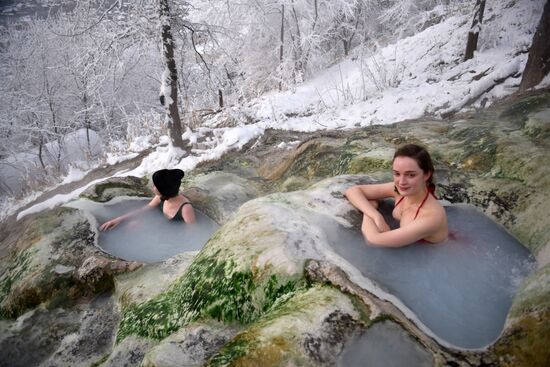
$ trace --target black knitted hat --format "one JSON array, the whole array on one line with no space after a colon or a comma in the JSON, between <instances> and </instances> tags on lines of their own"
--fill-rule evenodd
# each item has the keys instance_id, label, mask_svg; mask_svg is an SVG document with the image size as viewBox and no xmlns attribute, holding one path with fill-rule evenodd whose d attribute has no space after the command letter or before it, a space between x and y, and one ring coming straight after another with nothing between
<instances>
[{"instance_id":1,"label":"black knitted hat","mask_svg":"<svg viewBox=\"0 0 550 367\"><path fill-rule=\"evenodd\" d=\"M177 169L163 169L155 172L152 177L155 186L163 198L170 198L175 196L178 194L181 181L184 176L184 171Z\"/></svg>"}]
</instances>

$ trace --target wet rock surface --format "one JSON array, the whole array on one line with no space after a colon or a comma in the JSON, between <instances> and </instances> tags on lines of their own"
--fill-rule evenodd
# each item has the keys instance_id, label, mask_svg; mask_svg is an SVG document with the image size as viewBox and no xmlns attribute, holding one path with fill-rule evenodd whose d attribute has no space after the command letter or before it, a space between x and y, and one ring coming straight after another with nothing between
<instances>
[{"instance_id":1,"label":"wet rock surface","mask_svg":"<svg viewBox=\"0 0 550 367\"><path fill-rule=\"evenodd\" d=\"M140 178L132 176L128 176L126 177L117 177L111 178L97 184L91 186L80 195L81 197L98 202L106 202L114 198L122 196L152 197L153 195L152 189L150 188L151 184L147 178Z\"/></svg>"},{"instance_id":2,"label":"wet rock surface","mask_svg":"<svg viewBox=\"0 0 550 367\"><path fill-rule=\"evenodd\" d=\"M197 207L223 226L200 252L139 268L139 264L114 259L95 248L96 224L79 211L64 208L25 218L18 227L9 228L0 248L0 304L4 319L0 320L0 365L19 366L28 365L177 366L182 359L193 365L223 365L304 366L335 365L350 339L388 318L419 344L420 354L432 356L435 365L462 366L545 366L550 357L547 346L550 339L549 265L550 259L550 217L542 215L550 199L548 123L549 93L544 91L522 98L506 101L482 113L464 114L451 121L417 121L338 132L297 133L270 130L257 142L214 162L204 163L188 174L181 188ZM359 217L341 195L348 185L389 180L392 153L397 145L411 141L427 146L435 161L439 196L452 202L471 203L502 225L531 250L538 260L538 269L520 286L501 337L489 349L467 351L444 346L429 336L389 300L384 300L366 289L334 262L327 239L313 218L321 214L342 225L358 225ZM111 179L85 193L96 201L107 201L117 195L150 196L147 181L141 178Z\"/></svg>"},{"instance_id":3,"label":"wet rock surface","mask_svg":"<svg viewBox=\"0 0 550 367\"><path fill-rule=\"evenodd\" d=\"M202 366L227 343L234 337L237 329L214 323L213 325L191 325L175 333L162 341L148 352L143 362L143 366L151 367L170 366L184 365L185 366Z\"/></svg>"},{"instance_id":4,"label":"wet rock surface","mask_svg":"<svg viewBox=\"0 0 550 367\"><path fill-rule=\"evenodd\" d=\"M183 185L183 194L190 199L192 203L208 216L218 223L221 224L225 223L234 212L244 203L261 195L258 185L235 174L218 171L215 171L205 175L196 175L185 181Z\"/></svg>"},{"instance_id":5,"label":"wet rock surface","mask_svg":"<svg viewBox=\"0 0 550 367\"><path fill-rule=\"evenodd\" d=\"M0 326L0 365L5 366L87 366L100 361L110 354L115 335L116 327L119 321L119 316L112 298L107 295L103 295L95 298L89 304L80 304L70 309L57 308L47 309L40 307L28 312L20 317L13 324L3 320Z\"/></svg>"},{"instance_id":6,"label":"wet rock surface","mask_svg":"<svg viewBox=\"0 0 550 367\"><path fill-rule=\"evenodd\" d=\"M21 231L13 234L3 243L8 254L0 259L0 265L3 271L0 277L0 310L2 315L9 318L19 316L24 312L44 302L54 304L71 302L83 296L98 294L113 288L113 278L114 274L138 268L140 264L117 260L105 254L95 246L96 231L85 216L75 210L67 208L59 208L25 221Z\"/></svg>"}]
</instances>

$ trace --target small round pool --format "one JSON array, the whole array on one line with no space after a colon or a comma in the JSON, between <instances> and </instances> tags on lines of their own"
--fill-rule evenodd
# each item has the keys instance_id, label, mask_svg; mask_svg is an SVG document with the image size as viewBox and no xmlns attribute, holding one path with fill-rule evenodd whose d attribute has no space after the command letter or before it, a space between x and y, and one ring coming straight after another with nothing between
<instances>
[{"instance_id":1,"label":"small round pool","mask_svg":"<svg viewBox=\"0 0 550 367\"><path fill-rule=\"evenodd\" d=\"M195 209L196 215L196 222L191 224L180 221L167 220L158 208L153 208L121 223L113 229L100 232L98 244L101 249L110 254L126 260L150 263L164 260L180 253L200 250L219 227L212 219ZM90 212L96 219L99 225L108 220L146 205L150 199L137 199L119 198L107 203L97 203L83 199L78 200L67 205L68 206Z\"/></svg>"}]
</instances>

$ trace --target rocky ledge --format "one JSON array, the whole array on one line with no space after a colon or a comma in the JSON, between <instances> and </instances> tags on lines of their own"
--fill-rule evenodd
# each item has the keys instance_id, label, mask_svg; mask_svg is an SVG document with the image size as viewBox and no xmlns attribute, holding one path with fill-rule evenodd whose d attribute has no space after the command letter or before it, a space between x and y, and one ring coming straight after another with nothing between
<instances>
[{"instance_id":1,"label":"rocky ledge","mask_svg":"<svg viewBox=\"0 0 550 367\"><path fill-rule=\"evenodd\" d=\"M260 143L226 155L220 161L204 163L188 174L182 188L198 208L222 226L199 253L183 253L160 263L143 265L114 258L98 249L96 220L75 209L59 208L21 220L4 237L0 261L0 361L9 366L49 365L152 366L203 365L323 366L335 365L346 344L356 335L384 320L391 320L433 359L433 365L464 366L546 366L550 358L547 346L550 342L550 221L543 207L550 198L548 128L550 121L550 93L543 92L493 107L484 113L465 115L453 121L418 121L346 131L307 134L268 130ZM438 194L447 201L473 204L515 235L537 258L538 268L523 282L515 298L500 339L484 350L465 350L442 344L424 331L395 304L363 286L334 257L316 219L318 215L345 226L357 225L359 217L341 193L350 184L388 179L394 147L406 141L425 144L433 154L437 170ZM110 181L89 190L87 198L102 202L116 195L148 195L146 178Z\"/></svg>"}]
</instances>

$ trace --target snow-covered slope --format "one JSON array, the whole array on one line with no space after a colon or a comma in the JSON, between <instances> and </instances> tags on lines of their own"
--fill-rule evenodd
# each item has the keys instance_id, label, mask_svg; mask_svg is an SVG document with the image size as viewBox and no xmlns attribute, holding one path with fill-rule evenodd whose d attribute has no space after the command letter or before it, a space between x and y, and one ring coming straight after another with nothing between
<instances>
[{"instance_id":1,"label":"snow-covered slope","mask_svg":"<svg viewBox=\"0 0 550 367\"><path fill-rule=\"evenodd\" d=\"M251 104L249 113L259 119L262 127L306 131L385 124L429 115L442 117L465 108L473 108L488 104L517 90L526 61L529 48L545 2L540 0L488 1L477 51L473 59L462 62L472 16L470 12L455 15L413 36L402 39L374 52L356 49L354 55L328 69L291 91L269 93Z\"/></svg>"}]
</instances>

